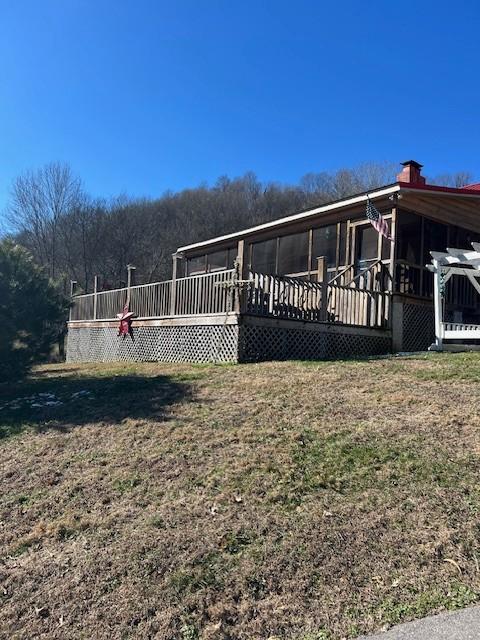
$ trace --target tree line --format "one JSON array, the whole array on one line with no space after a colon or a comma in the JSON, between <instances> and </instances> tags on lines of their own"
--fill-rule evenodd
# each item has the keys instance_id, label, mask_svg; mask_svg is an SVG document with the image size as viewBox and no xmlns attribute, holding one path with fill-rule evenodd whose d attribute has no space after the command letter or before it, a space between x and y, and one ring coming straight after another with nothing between
<instances>
[{"instance_id":1,"label":"tree line","mask_svg":"<svg viewBox=\"0 0 480 640\"><path fill-rule=\"evenodd\" d=\"M167 192L157 198L133 198L121 196L109 200L94 198L87 193L80 178L65 164L51 163L33 171L28 171L13 180L7 214L13 239L28 250L45 274L67 292L70 280L75 280L83 291L92 291L94 275L98 275L101 290L125 286L127 263L136 265L136 283L145 283L168 279L171 275L171 255L179 246L235 231L347 196L393 182L398 167L391 163L368 163L334 172L308 173L295 185L261 182L252 171L238 178L221 177L211 186L204 185L175 192ZM428 182L460 186L472 181L472 176L466 172L442 175Z\"/></svg>"}]
</instances>

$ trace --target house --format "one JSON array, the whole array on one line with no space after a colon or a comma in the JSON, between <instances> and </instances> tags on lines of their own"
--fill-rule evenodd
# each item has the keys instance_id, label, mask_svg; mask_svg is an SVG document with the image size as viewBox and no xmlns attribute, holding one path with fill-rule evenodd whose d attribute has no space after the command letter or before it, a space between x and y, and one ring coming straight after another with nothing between
<instances>
[{"instance_id":1,"label":"house","mask_svg":"<svg viewBox=\"0 0 480 640\"><path fill-rule=\"evenodd\" d=\"M317 358L375 354L396 351L426 350L434 340L433 275L426 267L432 251L444 251L448 247L466 248L480 239L480 183L457 188L427 184L418 161L405 161L394 183L272 221L249 229L178 248L173 257L172 281L76 297L69 326L69 360L130 358L143 359L238 361L277 358ZM85 352L80 332L112 329L113 310L121 311L127 295L132 309L140 317L134 322L138 338L133 344L104 339L100 356L93 351ZM445 295L445 317L451 321L476 323L480 314L478 294L465 278L451 277ZM391 240L379 235L365 216L368 199L387 221Z\"/></svg>"}]
</instances>

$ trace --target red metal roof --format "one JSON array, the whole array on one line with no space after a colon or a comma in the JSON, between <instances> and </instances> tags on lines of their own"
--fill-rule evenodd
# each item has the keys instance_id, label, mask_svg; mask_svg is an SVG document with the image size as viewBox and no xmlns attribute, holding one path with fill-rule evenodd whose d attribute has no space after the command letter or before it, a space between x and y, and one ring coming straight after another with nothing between
<instances>
[{"instance_id":1,"label":"red metal roof","mask_svg":"<svg viewBox=\"0 0 480 640\"><path fill-rule=\"evenodd\" d=\"M434 192L445 192L445 193L473 195L480 196L480 183L469 185L459 188L418 183L396 182L403 189L419 189Z\"/></svg>"}]
</instances>

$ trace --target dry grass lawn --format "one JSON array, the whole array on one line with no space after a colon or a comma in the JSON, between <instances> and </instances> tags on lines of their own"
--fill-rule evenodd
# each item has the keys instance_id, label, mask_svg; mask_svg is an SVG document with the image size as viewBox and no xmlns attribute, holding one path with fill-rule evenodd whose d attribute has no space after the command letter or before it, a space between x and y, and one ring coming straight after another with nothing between
<instances>
[{"instance_id":1,"label":"dry grass lawn","mask_svg":"<svg viewBox=\"0 0 480 640\"><path fill-rule=\"evenodd\" d=\"M326 640L347 638L435 611L465 606L480 599L480 393L480 354L434 355L425 356L328 363L269 363L235 366L139 365L49 366L39 368L26 383L0 388L0 638L97 639L253 639ZM45 405L38 393L53 393L62 404Z\"/></svg>"}]
</instances>

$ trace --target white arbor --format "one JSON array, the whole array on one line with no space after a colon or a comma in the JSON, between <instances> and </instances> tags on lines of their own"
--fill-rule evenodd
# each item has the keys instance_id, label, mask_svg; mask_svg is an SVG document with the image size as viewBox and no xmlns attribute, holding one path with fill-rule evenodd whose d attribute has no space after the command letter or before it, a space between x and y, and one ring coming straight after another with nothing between
<instances>
[{"instance_id":1,"label":"white arbor","mask_svg":"<svg viewBox=\"0 0 480 640\"><path fill-rule=\"evenodd\" d=\"M434 273L434 299L435 321L435 344L430 347L431 350L444 350L443 340L463 340L480 339L480 325L451 322L444 322L444 308L445 286L449 279L454 275L462 276L468 279L478 294L480 294L480 243L472 243L472 250L447 248L446 252L431 252L432 264L426 267Z\"/></svg>"}]
</instances>

